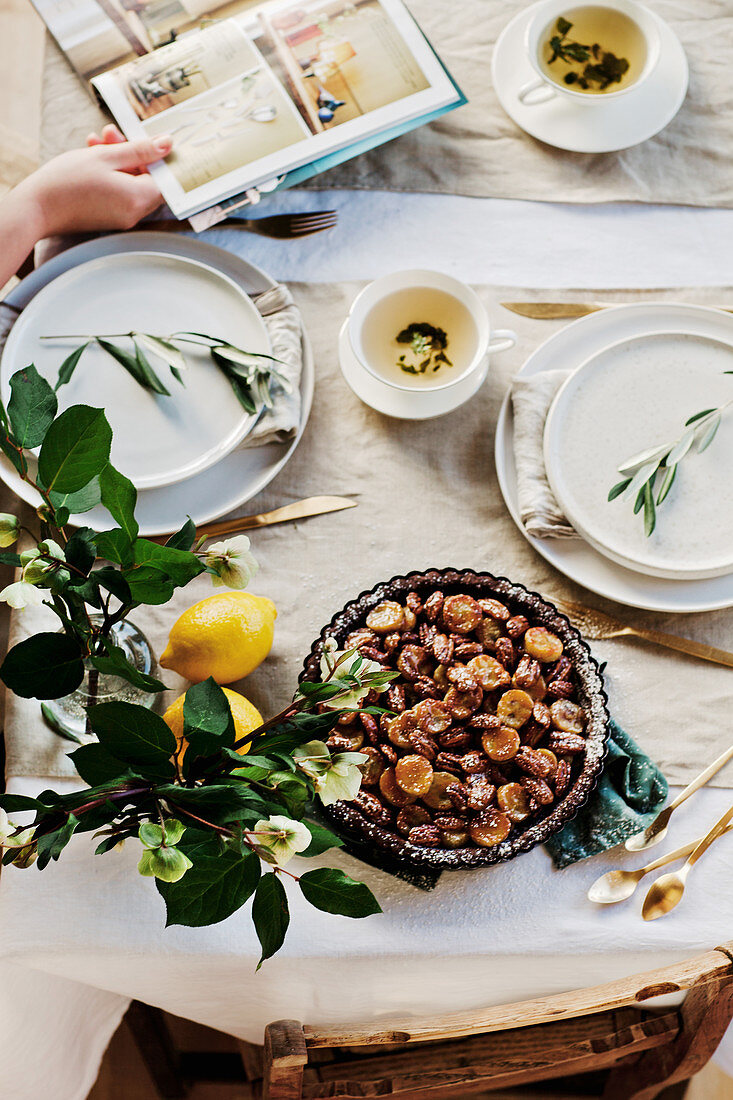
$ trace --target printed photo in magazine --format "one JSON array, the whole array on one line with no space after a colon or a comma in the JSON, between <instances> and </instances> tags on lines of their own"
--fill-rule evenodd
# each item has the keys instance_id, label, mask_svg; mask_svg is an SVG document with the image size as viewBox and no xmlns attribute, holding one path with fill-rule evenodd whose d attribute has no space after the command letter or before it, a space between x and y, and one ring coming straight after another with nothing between
<instances>
[{"instance_id":1,"label":"printed photo in magazine","mask_svg":"<svg viewBox=\"0 0 733 1100\"><path fill-rule=\"evenodd\" d=\"M128 137L169 133L175 138L173 154L151 169L171 210L181 219L256 187L270 188L280 179L346 158L354 150L370 147L465 101L401 0L247 0L218 4L216 0L33 0L40 13L79 73L89 80Z\"/></svg>"}]
</instances>

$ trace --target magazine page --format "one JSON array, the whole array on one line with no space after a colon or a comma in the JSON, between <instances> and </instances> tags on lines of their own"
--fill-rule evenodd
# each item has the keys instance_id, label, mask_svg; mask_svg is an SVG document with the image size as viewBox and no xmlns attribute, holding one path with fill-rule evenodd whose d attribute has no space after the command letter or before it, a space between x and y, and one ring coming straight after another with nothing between
<instances>
[{"instance_id":1,"label":"magazine page","mask_svg":"<svg viewBox=\"0 0 733 1100\"><path fill-rule=\"evenodd\" d=\"M128 136L173 134L174 150L165 163L151 168L171 209L181 218L370 136L455 102L459 94L400 0L307 0L299 3L285 0L266 4L176 38L174 42L94 79L94 84Z\"/></svg>"},{"instance_id":2,"label":"magazine page","mask_svg":"<svg viewBox=\"0 0 733 1100\"><path fill-rule=\"evenodd\" d=\"M200 26L206 19L228 17L255 6L263 0L145 0L32 0L34 6L72 65L85 82L112 68L146 54L176 40L181 35Z\"/></svg>"}]
</instances>

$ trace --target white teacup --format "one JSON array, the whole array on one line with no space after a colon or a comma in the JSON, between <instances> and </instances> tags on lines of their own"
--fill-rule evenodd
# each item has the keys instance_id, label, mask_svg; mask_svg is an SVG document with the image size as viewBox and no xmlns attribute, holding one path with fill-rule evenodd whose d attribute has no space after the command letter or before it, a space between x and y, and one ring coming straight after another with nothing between
<instances>
[{"instance_id":1,"label":"white teacup","mask_svg":"<svg viewBox=\"0 0 733 1100\"><path fill-rule=\"evenodd\" d=\"M546 102L557 96L590 106L606 103L639 88L648 78L656 67L660 55L661 39L657 20L650 10L635 0L602 0L585 4L577 0L563 3L559 0L546 0L536 10L527 28L525 42L528 58L539 78L526 83L519 89L518 97L523 106L531 106ZM643 38L645 47L645 59L637 76L624 86L612 91L605 91L600 94L590 94L586 91L576 90L570 85L550 81L541 64L540 55L547 38L548 29L561 17L566 17L572 22L573 12L589 7L610 9L624 15L636 24Z\"/></svg>"},{"instance_id":2,"label":"white teacup","mask_svg":"<svg viewBox=\"0 0 733 1100\"><path fill-rule=\"evenodd\" d=\"M347 332L351 349L361 366L399 399L401 406L408 402L412 415L431 417L450 411L475 393L487 374L489 353L505 350L516 344L516 334L510 330L495 330L492 334L486 309L472 288L452 277L435 271L417 269L397 272L378 278L359 293L352 304L347 321ZM399 357L407 345L397 343L395 338L401 330L414 323L427 323L444 330L449 338L446 353L451 362L419 374L408 373L400 366Z\"/></svg>"}]
</instances>

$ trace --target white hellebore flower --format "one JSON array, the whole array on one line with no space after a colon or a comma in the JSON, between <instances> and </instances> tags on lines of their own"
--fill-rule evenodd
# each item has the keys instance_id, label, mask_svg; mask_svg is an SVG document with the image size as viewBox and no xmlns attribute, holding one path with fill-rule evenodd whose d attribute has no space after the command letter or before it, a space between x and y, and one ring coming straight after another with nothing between
<instances>
[{"instance_id":1,"label":"white hellebore flower","mask_svg":"<svg viewBox=\"0 0 733 1100\"><path fill-rule=\"evenodd\" d=\"M341 800L350 801L355 798L361 786L362 774L358 765L364 762L367 758L365 754L357 752L344 752L331 757L331 764L327 771L314 780L316 790L323 804L328 805Z\"/></svg>"},{"instance_id":2,"label":"white hellebore flower","mask_svg":"<svg viewBox=\"0 0 733 1100\"><path fill-rule=\"evenodd\" d=\"M224 586L234 589L245 589L259 569L259 564L250 549L250 541L247 536L241 535L211 545L206 553L205 565L216 572L216 576L212 577L212 582L215 587Z\"/></svg>"},{"instance_id":3,"label":"white hellebore flower","mask_svg":"<svg viewBox=\"0 0 733 1100\"><path fill-rule=\"evenodd\" d=\"M22 576L23 581L33 585L48 585L57 572L63 572L68 579L68 571L61 571L47 559L51 558L61 562L66 560L64 551L59 544L50 539L40 542L37 547L23 551L20 555L20 560L23 567Z\"/></svg>"},{"instance_id":4,"label":"white hellebore flower","mask_svg":"<svg viewBox=\"0 0 733 1100\"><path fill-rule=\"evenodd\" d=\"M17 517L11 514L5 513L0 513L0 547L5 548L11 545L17 540L20 527L19 522Z\"/></svg>"},{"instance_id":5,"label":"white hellebore flower","mask_svg":"<svg viewBox=\"0 0 733 1100\"><path fill-rule=\"evenodd\" d=\"M361 657L359 652L355 651L343 659L344 651L334 651L333 647L329 645L327 640L320 666L322 680L334 682L342 675L351 672L354 664L361 660L355 674L361 681L366 674L384 671L383 666L377 662ZM324 701L324 707L334 709L356 710L372 688L363 683L328 701ZM332 677L333 668L337 662L339 666ZM375 689L381 692L386 688L382 687Z\"/></svg>"},{"instance_id":6,"label":"white hellebore flower","mask_svg":"<svg viewBox=\"0 0 733 1100\"><path fill-rule=\"evenodd\" d=\"M311 834L307 827L302 823L280 815L271 815L267 821L263 819L257 822L254 829L257 851L264 859L283 867L294 855L307 849L311 842Z\"/></svg>"},{"instance_id":7,"label":"white hellebore flower","mask_svg":"<svg viewBox=\"0 0 733 1100\"><path fill-rule=\"evenodd\" d=\"M20 609L31 606L37 606L43 604L44 594L32 584L22 581L18 581L6 586L0 593L0 602L6 602L11 608Z\"/></svg>"}]
</instances>

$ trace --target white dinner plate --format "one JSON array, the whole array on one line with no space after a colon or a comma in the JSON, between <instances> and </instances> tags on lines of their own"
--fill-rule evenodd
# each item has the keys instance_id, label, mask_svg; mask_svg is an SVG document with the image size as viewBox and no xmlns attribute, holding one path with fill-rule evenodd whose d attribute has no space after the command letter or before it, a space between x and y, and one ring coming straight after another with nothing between
<instances>
[{"instance_id":1,"label":"white dinner plate","mask_svg":"<svg viewBox=\"0 0 733 1100\"><path fill-rule=\"evenodd\" d=\"M562 573L592 591L623 604L656 611L679 613L699 612L733 606L733 574L701 580L673 580L645 575L623 567L604 556L582 539L536 538L528 535L521 521L518 504L511 397L508 391L499 414L495 442L495 458L500 487L508 508L520 531L539 554ZM518 374L524 377L548 370L556 370L559 362L568 367L578 366L614 342L660 332L687 334L692 333L725 343L733 341L733 316L713 308L660 302L616 306L590 315L568 324L543 343L526 361Z\"/></svg>"},{"instance_id":2,"label":"white dinner plate","mask_svg":"<svg viewBox=\"0 0 733 1100\"><path fill-rule=\"evenodd\" d=\"M528 58L525 43L526 30L539 4L535 4L516 14L497 40L492 57L492 79L501 105L512 120L534 138L561 149L582 153L600 153L621 150L648 140L670 123L679 110L687 92L689 74L686 56L677 36L668 24L657 16L661 42L660 58L654 70L638 89L631 89L627 94L604 103L580 104L560 95L533 105L520 102L518 94L522 86L536 78L536 73Z\"/></svg>"},{"instance_id":3,"label":"white dinner plate","mask_svg":"<svg viewBox=\"0 0 733 1100\"><path fill-rule=\"evenodd\" d=\"M88 335L111 336L113 344L134 353L133 341L116 334L134 331L165 337L184 330L212 334L247 351L270 354L271 348L266 326L250 298L235 281L200 261L162 253L140 251L110 254L75 266L46 285L27 306L10 332L0 363L0 386L4 402L9 399L11 374L31 363L54 386L61 363ZM60 412L74 403L104 408L113 431L111 462L140 489L161 487L200 473L228 454L254 426L258 417L245 411L206 348L180 344L188 366L179 383L157 357L149 355L151 364L170 395L158 395L144 388L107 352L93 342L85 349L70 381L58 390ZM72 338L47 340L68 334Z\"/></svg>"},{"instance_id":4,"label":"white dinner plate","mask_svg":"<svg viewBox=\"0 0 733 1100\"><path fill-rule=\"evenodd\" d=\"M314 365L311 347L304 332L300 423L294 438L285 443L268 443L263 446L235 448L224 458L202 473L165 487L143 490L139 493L136 512L142 536L171 532L180 527L188 514L197 525L224 516L248 501L268 485L286 463L299 441L310 413L314 384ZM275 282L259 268L218 247L180 235L143 230L100 238L78 245L54 257L24 279L5 299L4 304L21 312L46 285L69 270L90 260L119 253L144 251L196 260L221 272L233 281L247 294L258 294L274 286ZM20 498L35 506L40 502L35 491L21 480L4 456L0 456L0 476ZM75 519L98 530L111 526L111 518L105 509L98 507Z\"/></svg>"},{"instance_id":5,"label":"white dinner plate","mask_svg":"<svg viewBox=\"0 0 733 1100\"><path fill-rule=\"evenodd\" d=\"M647 536L642 512L634 515L633 502L624 495L609 503L608 491L623 479L618 468L623 462L653 447L675 443L685 432L685 421L691 416L733 400L733 351L731 344L695 334L650 333L613 343L578 367L557 392L545 423L544 454L548 481L562 509L576 531L602 553L621 564L650 575L675 579L699 579L733 573L733 411L723 416L712 444L699 454L694 444L679 466L670 490L657 510L655 529ZM655 497L659 495L662 478L657 476Z\"/></svg>"}]
</instances>

